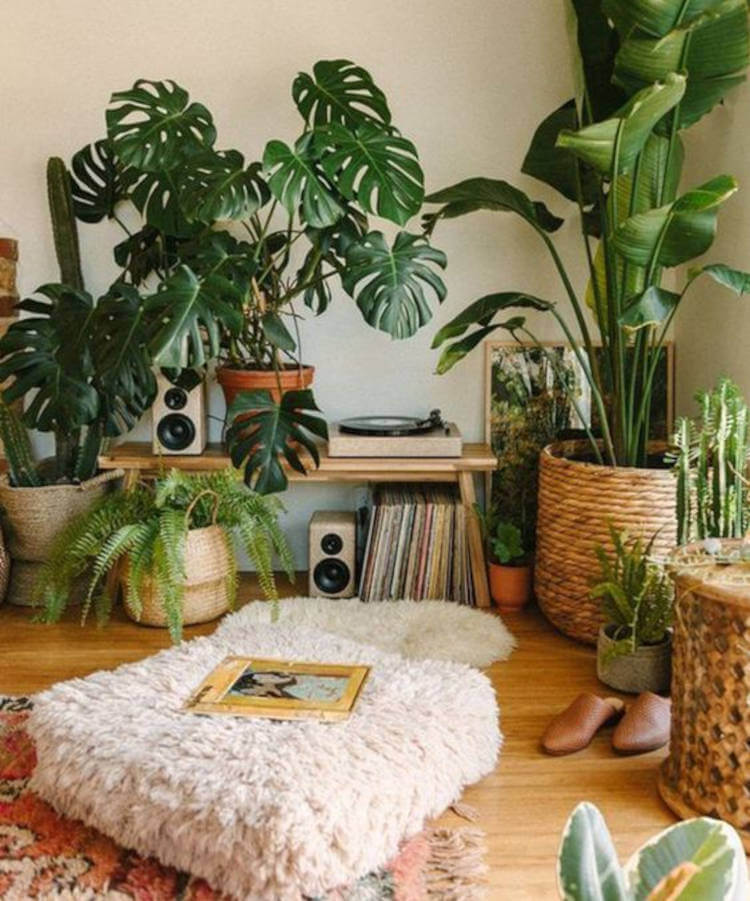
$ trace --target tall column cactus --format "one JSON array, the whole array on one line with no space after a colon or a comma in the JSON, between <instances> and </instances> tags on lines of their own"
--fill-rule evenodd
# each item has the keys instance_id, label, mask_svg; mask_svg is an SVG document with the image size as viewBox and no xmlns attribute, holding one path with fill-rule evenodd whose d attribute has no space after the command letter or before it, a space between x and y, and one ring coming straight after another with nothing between
<instances>
[{"instance_id":1,"label":"tall column cactus","mask_svg":"<svg viewBox=\"0 0 750 901\"><path fill-rule=\"evenodd\" d=\"M78 290L82 290L84 285L81 267L78 234L72 199L70 175L63 160L58 157L50 157L47 166L47 182L48 200L53 232L55 248L62 283Z\"/></svg>"}]
</instances>

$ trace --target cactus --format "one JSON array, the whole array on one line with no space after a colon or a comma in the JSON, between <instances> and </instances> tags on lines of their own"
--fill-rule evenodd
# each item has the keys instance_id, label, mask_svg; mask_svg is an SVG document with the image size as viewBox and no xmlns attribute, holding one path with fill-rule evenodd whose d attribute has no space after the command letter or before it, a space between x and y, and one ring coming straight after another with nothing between
<instances>
[{"instance_id":1,"label":"cactus","mask_svg":"<svg viewBox=\"0 0 750 901\"><path fill-rule=\"evenodd\" d=\"M53 232L55 248L62 283L77 290L82 290L84 286L81 268L78 234L72 199L70 175L63 160L58 157L50 157L47 166L47 180L48 200Z\"/></svg>"},{"instance_id":2,"label":"cactus","mask_svg":"<svg viewBox=\"0 0 750 901\"><path fill-rule=\"evenodd\" d=\"M44 483L38 474L28 433L17 412L11 407L0 401L0 436L3 442L5 455L8 463L10 480L15 487L36 487Z\"/></svg>"},{"instance_id":3,"label":"cactus","mask_svg":"<svg viewBox=\"0 0 750 901\"><path fill-rule=\"evenodd\" d=\"M701 409L698 426L685 418L678 420L675 438L676 452L673 456L678 481L677 499L678 539L681 544L695 539L743 537L750 524L750 510L748 504L746 471L748 455L748 408L737 385L728 379L721 379L714 391L700 393L696 397Z\"/></svg>"}]
</instances>

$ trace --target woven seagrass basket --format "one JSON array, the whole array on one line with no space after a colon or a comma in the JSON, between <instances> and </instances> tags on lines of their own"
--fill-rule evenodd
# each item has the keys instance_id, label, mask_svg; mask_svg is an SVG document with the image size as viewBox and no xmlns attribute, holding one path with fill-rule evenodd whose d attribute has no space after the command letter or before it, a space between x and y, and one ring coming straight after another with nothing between
<instances>
[{"instance_id":1,"label":"woven seagrass basket","mask_svg":"<svg viewBox=\"0 0 750 901\"><path fill-rule=\"evenodd\" d=\"M670 751L660 770L659 789L662 798L677 815L684 818L705 815L725 820L738 830L746 850L750 851L750 675L750 567L729 565L679 569L674 579L676 588L672 670L672 717ZM737 547L738 541L724 541L723 548ZM690 548L678 551L682 557Z\"/></svg>"},{"instance_id":2,"label":"woven seagrass basket","mask_svg":"<svg viewBox=\"0 0 750 901\"><path fill-rule=\"evenodd\" d=\"M212 525L207 527L189 530L185 548L185 566L186 576L183 592L183 624L188 625L210 621L227 612L230 606L230 581L233 577L233 563L226 544L227 536L220 526ZM144 578L140 593L141 609L140 614L125 604L126 611L133 620L143 625L166 628L168 621L161 598L150 579ZM126 562L121 574L123 597L126 597L128 567Z\"/></svg>"},{"instance_id":3,"label":"woven seagrass basket","mask_svg":"<svg viewBox=\"0 0 750 901\"><path fill-rule=\"evenodd\" d=\"M666 555L676 546L676 479L669 470L603 466L581 459L590 449L589 441L567 441L550 445L543 450L540 457L539 494L535 572L535 595L544 614L556 628L570 637L594 645L603 620L600 601L590 598L591 587L601 572L594 550L598 543L611 550L609 521L618 529L627 529L632 537L643 536L647 541L657 532L653 553ZM650 449L655 455L665 450L663 445L653 445Z\"/></svg>"}]
</instances>

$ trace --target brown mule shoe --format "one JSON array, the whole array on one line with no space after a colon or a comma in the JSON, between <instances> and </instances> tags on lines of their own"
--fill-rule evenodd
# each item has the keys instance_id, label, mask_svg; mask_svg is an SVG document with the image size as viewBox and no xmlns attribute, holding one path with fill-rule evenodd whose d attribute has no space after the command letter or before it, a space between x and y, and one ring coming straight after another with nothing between
<instances>
[{"instance_id":1,"label":"brown mule shoe","mask_svg":"<svg viewBox=\"0 0 750 901\"><path fill-rule=\"evenodd\" d=\"M662 747L669 741L671 720L671 700L649 692L643 692L630 706L615 730L612 740L613 749L620 754L634 754L645 753Z\"/></svg>"},{"instance_id":2,"label":"brown mule shoe","mask_svg":"<svg viewBox=\"0 0 750 901\"><path fill-rule=\"evenodd\" d=\"M550 722L542 738L542 748L548 754L558 756L574 753L587 747L599 729L617 719L622 715L624 707L623 702L616 698L601 698L591 693L582 693L563 711Z\"/></svg>"}]
</instances>

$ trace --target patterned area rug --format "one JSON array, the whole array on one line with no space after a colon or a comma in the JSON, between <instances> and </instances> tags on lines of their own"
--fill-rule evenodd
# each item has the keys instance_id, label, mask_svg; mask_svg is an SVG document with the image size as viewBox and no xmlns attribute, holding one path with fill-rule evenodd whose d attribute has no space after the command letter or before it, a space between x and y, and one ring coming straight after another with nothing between
<instances>
[{"instance_id":1,"label":"patterned area rug","mask_svg":"<svg viewBox=\"0 0 750 901\"><path fill-rule=\"evenodd\" d=\"M57 815L53 809L27 789L27 783L36 763L34 744L24 727L33 703L29 698L0 697L0 897L9 901L33 899L83 901L97 899L155 901L230 901L214 892L206 882L119 847L112 840L80 823ZM388 866L357 881L354 885L334 890L318 901L418 901L435 898L441 901L466 901L480 897L483 870L483 833L475 828L426 830L404 844L396 858Z\"/></svg>"}]
</instances>

